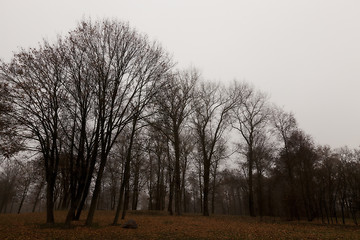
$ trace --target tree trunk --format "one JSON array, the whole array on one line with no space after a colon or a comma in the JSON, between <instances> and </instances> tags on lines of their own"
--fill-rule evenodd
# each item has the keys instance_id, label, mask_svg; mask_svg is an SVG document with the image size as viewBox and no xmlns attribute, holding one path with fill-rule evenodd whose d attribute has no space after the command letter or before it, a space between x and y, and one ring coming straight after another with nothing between
<instances>
[{"instance_id":1,"label":"tree trunk","mask_svg":"<svg viewBox=\"0 0 360 240\"><path fill-rule=\"evenodd\" d=\"M173 194L174 190L173 192L174 187L173 184L174 186L173 182L174 182L172 179L172 175L173 174L169 173L170 176L168 177L170 178L169 183L169 194L168 207L168 211L170 215L173 215Z\"/></svg>"},{"instance_id":2,"label":"tree trunk","mask_svg":"<svg viewBox=\"0 0 360 240\"><path fill-rule=\"evenodd\" d=\"M130 199L129 192L130 192L129 187L129 183L127 183L126 190L125 189L124 204L122 214L121 220L122 219L124 219L126 214L127 209L128 211L129 205L129 197Z\"/></svg>"},{"instance_id":3,"label":"tree trunk","mask_svg":"<svg viewBox=\"0 0 360 240\"><path fill-rule=\"evenodd\" d=\"M138 165L140 164L137 164L136 169L134 175L134 182L132 198L132 210L137 210L138 201L139 189L139 167Z\"/></svg>"},{"instance_id":4,"label":"tree trunk","mask_svg":"<svg viewBox=\"0 0 360 240\"><path fill-rule=\"evenodd\" d=\"M254 203L253 188L253 156L251 146L250 147L248 159L249 167L248 172L248 176L249 196L249 213L251 217L255 217Z\"/></svg>"},{"instance_id":5,"label":"tree trunk","mask_svg":"<svg viewBox=\"0 0 360 240\"><path fill-rule=\"evenodd\" d=\"M26 197L28 190L28 186L29 188L30 182L29 185L26 186L23 192L22 196L18 210L18 212L16 213L20 214L21 209L23 205L23 203Z\"/></svg>"},{"instance_id":6,"label":"tree trunk","mask_svg":"<svg viewBox=\"0 0 360 240\"><path fill-rule=\"evenodd\" d=\"M47 179L47 184L46 199L47 197L46 206L47 214L46 223L51 224L55 223L54 222L54 188L55 180L52 176L48 176ZM48 175L50 175L49 172Z\"/></svg>"},{"instance_id":7,"label":"tree trunk","mask_svg":"<svg viewBox=\"0 0 360 240\"><path fill-rule=\"evenodd\" d=\"M200 207L200 212L203 213L203 188L202 177L201 164L198 165L200 165L199 168L199 175L198 173L199 181L199 191Z\"/></svg>"},{"instance_id":8,"label":"tree trunk","mask_svg":"<svg viewBox=\"0 0 360 240\"><path fill-rule=\"evenodd\" d=\"M79 204L77 208L75 216L73 220L79 220L87 198L92 180L92 179L94 172L98 154L100 131L100 123L98 122L96 127L94 140L93 144L94 144L92 149L88 151L88 155L90 155L87 159L86 163L86 167L84 176L84 185L83 189L79 195L80 201L79 199Z\"/></svg>"},{"instance_id":9,"label":"tree trunk","mask_svg":"<svg viewBox=\"0 0 360 240\"><path fill-rule=\"evenodd\" d=\"M33 214L35 211L36 207L39 200L39 197L41 193L44 183L45 182L41 181L39 188L36 194L34 204L32 210Z\"/></svg>"},{"instance_id":10,"label":"tree trunk","mask_svg":"<svg viewBox=\"0 0 360 240\"><path fill-rule=\"evenodd\" d=\"M210 169L210 161L209 163L207 159L204 159L204 178L203 195L203 216L209 216L208 198L209 192L209 187Z\"/></svg>"},{"instance_id":11,"label":"tree trunk","mask_svg":"<svg viewBox=\"0 0 360 240\"><path fill-rule=\"evenodd\" d=\"M132 210L137 210L138 203L138 199L139 193L138 191L134 192L133 191L132 206Z\"/></svg>"},{"instance_id":12,"label":"tree trunk","mask_svg":"<svg viewBox=\"0 0 360 240\"><path fill-rule=\"evenodd\" d=\"M139 193L137 186L136 189L133 190L132 199L132 210L137 210L138 201L138 197Z\"/></svg>"},{"instance_id":13,"label":"tree trunk","mask_svg":"<svg viewBox=\"0 0 360 240\"><path fill-rule=\"evenodd\" d=\"M92 155L91 160L90 166L87 174L85 178L86 179L85 182L84 188L81 194L81 199L76 211L75 218L72 220L79 220L83 209L85 205L86 200L89 193L90 186L92 181L92 177L94 172L96 162L97 154L97 150L98 146L99 145L95 144L95 149Z\"/></svg>"},{"instance_id":14,"label":"tree trunk","mask_svg":"<svg viewBox=\"0 0 360 240\"><path fill-rule=\"evenodd\" d=\"M342 198L341 203L341 212L342 218L342 222L345 226L345 221L344 206L344 201Z\"/></svg>"},{"instance_id":15,"label":"tree trunk","mask_svg":"<svg viewBox=\"0 0 360 240\"><path fill-rule=\"evenodd\" d=\"M133 142L135 134L137 121L139 116L135 115L133 121L132 131L131 133L130 140L127 152L123 180L121 186L119 199L115 217L114 218L113 225L117 225L121 207L122 196L125 188L129 185L130 175L130 166L131 162L132 150ZM125 196L124 203L127 204L129 200L127 199L129 194L127 189L127 192L125 192ZM122 219L124 219L126 211L125 207L124 209L123 207Z\"/></svg>"},{"instance_id":16,"label":"tree trunk","mask_svg":"<svg viewBox=\"0 0 360 240\"><path fill-rule=\"evenodd\" d=\"M215 212L215 200L216 184L216 172L214 174L212 185L212 192L211 207L211 213L214 214ZM217 170L213 170L215 171Z\"/></svg>"},{"instance_id":17,"label":"tree trunk","mask_svg":"<svg viewBox=\"0 0 360 240\"><path fill-rule=\"evenodd\" d=\"M96 209L99 196L101 189L101 182L103 173L106 163L107 157L105 153L103 152L106 150L102 149L101 159L97 177L95 185L95 187L92 198L88 214L85 225L86 224L87 226L91 226L93 221L94 215Z\"/></svg>"},{"instance_id":18,"label":"tree trunk","mask_svg":"<svg viewBox=\"0 0 360 240\"><path fill-rule=\"evenodd\" d=\"M174 138L175 162L174 176L175 180L175 211L176 215L181 215L181 189L180 170L180 140L179 131L177 127L174 127Z\"/></svg>"},{"instance_id":19,"label":"tree trunk","mask_svg":"<svg viewBox=\"0 0 360 240\"><path fill-rule=\"evenodd\" d=\"M160 210L164 210L166 206L166 200L165 202L166 194L166 189L164 169L161 172L161 179L160 196L161 196L160 200L161 202L160 206Z\"/></svg>"},{"instance_id":20,"label":"tree trunk","mask_svg":"<svg viewBox=\"0 0 360 240\"><path fill-rule=\"evenodd\" d=\"M127 159L126 161L124 171L123 179L122 182L120 186L120 190L117 207L115 215L113 222L113 225L117 225L120 214L121 209L123 205L123 201L125 188L125 182L127 178L125 175L128 174L130 166L129 165Z\"/></svg>"},{"instance_id":21,"label":"tree trunk","mask_svg":"<svg viewBox=\"0 0 360 240\"><path fill-rule=\"evenodd\" d=\"M258 184L257 188L258 186L258 205L260 218L262 219L263 215L264 215L263 210L263 203L264 205L263 198L263 190L262 181L262 177L261 172L260 174L258 170L257 182Z\"/></svg>"},{"instance_id":22,"label":"tree trunk","mask_svg":"<svg viewBox=\"0 0 360 240\"><path fill-rule=\"evenodd\" d=\"M185 159L184 168L183 166L182 173L182 181L181 188L183 203L183 211L186 212L187 212L186 197L185 180L187 164L187 159Z\"/></svg>"},{"instance_id":23,"label":"tree trunk","mask_svg":"<svg viewBox=\"0 0 360 240\"><path fill-rule=\"evenodd\" d=\"M162 193L162 189L161 172L161 157L159 156L156 157L158 158L157 165L157 175L156 192L156 196L155 203L156 201L155 208L157 210L161 210Z\"/></svg>"},{"instance_id":24,"label":"tree trunk","mask_svg":"<svg viewBox=\"0 0 360 240\"><path fill-rule=\"evenodd\" d=\"M212 209L211 211L213 215L215 212L215 203L216 187L216 181L217 173L218 163L219 163L216 159L215 164L213 171L213 175L212 190L212 197L211 204Z\"/></svg>"}]
</instances>

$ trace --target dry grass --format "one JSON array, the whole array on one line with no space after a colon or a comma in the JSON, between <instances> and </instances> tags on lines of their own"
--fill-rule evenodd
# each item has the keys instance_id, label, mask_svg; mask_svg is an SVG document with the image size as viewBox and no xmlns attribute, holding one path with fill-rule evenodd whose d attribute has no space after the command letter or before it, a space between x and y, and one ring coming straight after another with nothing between
<instances>
[{"instance_id":1,"label":"dry grass","mask_svg":"<svg viewBox=\"0 0 360 240\"><path fill-rule=\"evenodd\" d=\"M250 239L350 239L360 239L360 227L356 226L328 225L323 225L318 223L298 222L285 222L272 219L267 219L260 221L256 218L232 216L217 216L205 217L194 215L187 215L179 217L169 216L155 212L134 212L128 214L127 219L134 219L138 224L138 229L124 229L119 226L111 226L114 214L113 212L103 211L97 211L95 217L95 223L93 227L84 227L85 216L78 222L74 222L74 226L69 229L63 228L63 224L56 224L52 227L45 224L45 213L7 214L0 214L0 239L98 239L102 240L111 239ZM65 212L56 212L56 222L63 222L65 218ZM123 219L120 223L124 223Z\"/></svg>"}]
</instances>

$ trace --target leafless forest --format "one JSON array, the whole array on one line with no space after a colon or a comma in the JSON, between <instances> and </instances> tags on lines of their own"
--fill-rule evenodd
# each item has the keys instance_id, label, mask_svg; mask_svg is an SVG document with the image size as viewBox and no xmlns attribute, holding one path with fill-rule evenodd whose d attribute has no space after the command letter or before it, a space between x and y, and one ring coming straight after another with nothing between
<instances>
[{"instance_id":1,"label":"leafless forest","mask_svg":"<svg viewBox=\"0 0 360 240\"><path fill-rule=\"evenodd\" d=\"M336 148L316 145L311 137L298 127L294 115L271 103L267 94L257 89L249 83L236 81L226 84L203 79L195 68L177 69L175 62L159 43L152 41L125 23L114 20L92 21L83 20L74 30L52 42L42 41L36 48L24 49L15 54L10 62L0 62L0 213L46 211L46 223L55 223L54 210L67 210L66 225L77 219L86 210L86 224L91 226L96 210L114 210L114 225L125 216L127 210L153 210L166 211L173 216L186 213L247 215L254 216L274 216L289 220L305 219L309 221L319 219L326 223L345 223L352 220L356 225L360 207L360 149Z\"/></svg>"}]
</instances>

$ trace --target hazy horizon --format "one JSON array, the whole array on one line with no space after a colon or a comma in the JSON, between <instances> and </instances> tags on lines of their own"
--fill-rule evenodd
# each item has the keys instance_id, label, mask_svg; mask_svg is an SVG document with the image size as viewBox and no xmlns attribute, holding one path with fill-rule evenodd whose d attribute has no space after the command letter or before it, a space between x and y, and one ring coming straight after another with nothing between
<instances>
[{"instance_id":1,"label":"hazy horizon","mask_svg":"<svg viewBox=\"0 0 360 240\"><path fill-rule=\"evenodd\" d=\"M102 18L116 18L127 22L139 31L148 35L150 39L158 41L172 55L179 68L194 67L200 70L204 79L226 82L236 79L245 80L271 96L271 101L294 113L300 128L312 136L317 144L327 144L335 148L347 145L352 148L360 146L360 111L358 105L360 98L358 92L360 88L360 2L353 0L288 1L284 0L268 1L168 1L164 0L148 1L56 1L52 2L43 0L29 1L17 1L1 0L0 26L3 36L0 41L0 58L9 62L13 53L20 48L36 47L43 38L53 40L58 35L64 35L75 27L81 19L90 17L95 20Z\"/></svg>"}]
</instances>

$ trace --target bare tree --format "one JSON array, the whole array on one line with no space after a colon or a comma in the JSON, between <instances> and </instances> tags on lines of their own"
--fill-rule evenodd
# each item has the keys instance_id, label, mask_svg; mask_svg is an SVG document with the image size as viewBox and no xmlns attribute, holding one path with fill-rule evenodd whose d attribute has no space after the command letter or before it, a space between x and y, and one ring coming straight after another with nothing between
<instances>
[{"instance_id":1,"label":"bare tree","mask_svg":"<svg viewBox=\"0 0 360 240\"><path fill-rule=\"evenodd\" d=\"M79 219L88 194L94 171L97 158L99 143L99 133L100 127L99 122L96 118L95 100L97 95L96 90L96 71L90 63L89 48L84 41L82 34L87 34L81 31L80 25L78 28L70 33L66 40L67 47L66 52L68 77L64 85L69 95L66 105L68 120L61 125L66 137L66 151L68 170L70 177L69 186L71 200L69 209L65 224L70 225L71 221Z\"/></svg>"},{"instance_id":2,"label":"bare tree","mask_svg":"<svg viewBox=\"0 0 360 240\"><path fill-rule=\"evenodd\" d=\"M277 165L282 167L286 172L286 178L289 185L289 192L286 198L287 204L289 211L289 217L291 221L295 218L299 219L299 209L295 191L296 187L295 179L294 166L291 156L289 143L292 133L298 130L296 120L292 113L286 113L283 109L274 107L272 114L272 124L274 127L275 133L279 140L282 142L283 148L280 153L280 157L278 160Z\"/></svg>"},{"instance_id":3,"label":"bare tree","mask_svg":"<svg viewBox=\"0 0 360 240\"><path fill-rule=\"evenodd\" d=\"M226 150L227 144L226 146L226 142L222 137L217 145L214 153L210 171L210 176L212 177L211 196L211 213L214 214L215 212L215 200L217 193L218 178L218 170L222 160L226 159L228 157L226 153L227 148Z\"/></svg>"},{"instance_id":4,"label":"bare tree","mask_svg":"<svg viewBox=\"0 0 360 240\"><path fill-rule=\"evenodd\" d=\"M359 197L360 191L358 181L359 183L359 168L360 170L359 154L358 150L352 150L345 146L341 148L336 150L339 160L337 168L338 179L337 180L338 189L340 206L341 206L341 213L344 225L346 216L351 217L355 225L358 225L357 218L357 212L360 205L359 201ZM337 219L335 215L336 224L337 223Z\"/></svg>"},{"instance_id":5,"label":"bare tree","mask_svg":"<svg viewBox=\"0 0 360 240\"><path fill-rule=\"evenodd\" d=\"M183 207L183 212L187 212L188 209L187 204L187 199L186 182L188 169L191 162L190 159L193 154L194 148L195 143L194 136L191 131L191 129L188 129L188 130L184 132L182 139L181 150L181 164L180 162L181 168L181 192Z\"/></svg>"},{"instance_id":6,"label":"bare tree","mask_svg":"<svg viewBox=\"0 0 360 240\"><path fill-rule=\"evenodd\" d=\"M60 154L62 150L60 131L60 123L63 117L63 104L67 94L63 86L64 79L66 78L64 47L60 39L56 44L52 45L46 42L39 46L39 49L32 49L28 51L23 50L19 53L15 55L10 64L3 64L1 68L12 87L11 95L16 111L12 116L20 122L24 128L27 137L34 140L38 143L37 150L42 154L47 185L47 223L54 223L54 217L53 213L54 205L54 189L58 168Z\"/></svg>"},{"instance_id":7,"label":"bare tree","mask_svg":"<svg viewBox=\"0 0 360 240\"><path fill-rule=\"evenodd\" d=\"M188 71L180 72L172 75L168 75L168 79L161 92L156 97L156 105L155 107L158 112L158 118L160 121L153 122L152 125L159 130L171 141L174 151L175 158L174 169L175 202L175 211L177 215L181 215L181 168L180 164L181 156L181 135L186 123L185 121L189 116L191 112L190 104L192 99L195 85L199 77L195 69Z\"/></svg>"},{"instance_id":8,"label":"bare tree","mask_svg":"<svg viewBox=\"0 0 360 240\"><path fill-rule=\"evenodd\" d=\"M218 146L227 127L230 123L230 112L240 98L238 92L231 92L235 94L230 94L230 92L216 84L203 82L200 85L196 93L196 97L193 103L194 114L193 115L193 124L196 135L199 154L201 158L203 170L203 216L209 216L209 209L208 204L210 177L210 170L213 163L215 154Z\"/></svg>"},{"instance_id":9,"label":"bare tree","mask_svg":"<svg viewBox=\"0 0 360 240\"><path fill-rule=\"evenodd\" d=\"M148 160L148 165L147 169L149 194L149 209L158 210L164 210L165 208L166 184L168 164L168 138L163 134L157 130L157 128L150 125L146 130L145 147L146 157ZM152 202L153 198L155 202L154 207Z\"/></svg>"},{"instance_id":10,"label":"bare tree","mask_svg":"<svg viewBox=\"0 0 360 240\"><path fill-rule=\"evenodd\" d=\"M139 108L133 107L139 99L144 102L144 96L151 96L154 90L158 86L163 75L169 70L170 64L169 58L157 44L150 44L146 38L140 35L126 24L120 22L105 20L106 21L93 23L87 22L81 23L75 32L78 40L82 42L87 51L88 64L93 68L96 95L95 104L95 117L98 125L99 151L99 167L97 174L93 195L86 223L87 225L91 225L93 218L101 185L102 176L106 164L107 158L116 139L123 130L125 126L133 121L134 116L138 115Z\"/></svg>"},{"instance_id":11,"label":"bare tree","mask_svg":"<svg viewBox=\"0 0 360 240\"><path fill-rule=\"evenodd\" d=\"M256 186L257 202L258 212L261 218L265 215L265 194L264 190L265 186L266 176L268 176L269 171L274 160L274 151L275 147L273 145L270 141L270 138L265 131L261 133L255 139L255 141L253 150L254 162L256 173Z\"/></svg>"},{"instance_id":12,"label":"bare tree","mask_svg":"<svg viewBox=\"0 0 360 240\"><path fill-rule=\"evenodd\" d=\"M307 219L311 221L317 216L314 197L314 174L315 166L317 165L318 159L311 137L300 130L297 130L292 133L289 140L289 150L292 167L294 174L297 186L298 194L301 198Z\"/></svg>"},{"instance_id":13,"label":"bare tree","mask_svg":"<svg viewBox=\"0 0 360 240\"><path fill-rule=\"evenodd\" d=\"M243 101L238 104L233 111L234 118L236 119L235 123L233 124L233 128L237 130L243 138L245 145L245 150L248 172L248 179L249 207L249 211L251 216L255 216L254 202L253 187L253 172L255 161L255 147L256 139L265 131L266 131L265 127L269 117L269 111L267 105L267 97L262 93L257 91L252 87L246 84L240 84L235 82L234 86L234 90L238 91L243 93Z\"/></svg>"},{"instance_id":14,"label":"bare tree","mask_svg":"<svg viewBox=\"0 0 360 240\"><path fill-rule=\"evenodd\" d=\"M336 200L338 197L339 189L337 189L338 184L337 183L338 177L337 164L338 166L340 161L338 157L329 146L319 146L317 150L317 154L319 157L319 165L317 171L318 187L317 185L318 193L318 198L320 214L324 223L324 212L328 224L333 222L333 218L336 214ZM345 222L344 211L344 206L340 200L341 210L342 208L343 223Z\"/></svg>"}]
</instances>

